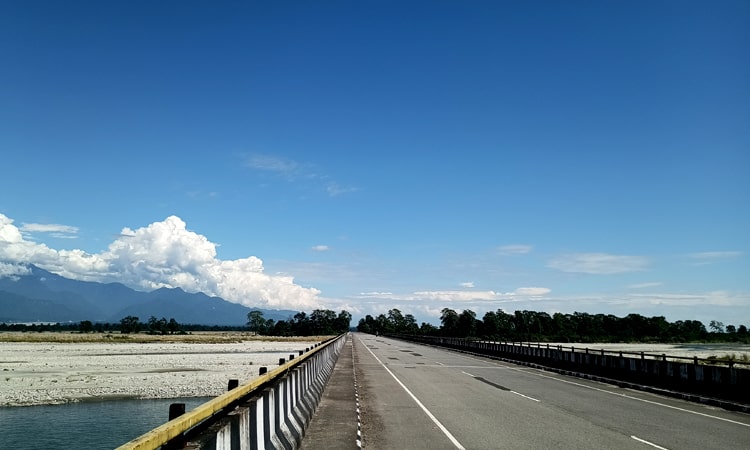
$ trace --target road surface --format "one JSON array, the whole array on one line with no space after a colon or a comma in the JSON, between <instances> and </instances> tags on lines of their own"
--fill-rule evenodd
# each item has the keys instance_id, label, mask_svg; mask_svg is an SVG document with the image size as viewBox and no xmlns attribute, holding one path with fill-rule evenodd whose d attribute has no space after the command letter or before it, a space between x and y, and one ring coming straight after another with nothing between
<instances>
[{"instance_id":1,"label":"road surface","mask_svg":"<svg viewBox=\"0 0 750 450\"><path fill-rule=\"evenodd\" d=\"M750 416L720 409L525 367L397 340L360 333L353 333L353 361L359 388L362 430L362 446L366 449L597 449L750 449Z\"/></svg>"}]
</instances>

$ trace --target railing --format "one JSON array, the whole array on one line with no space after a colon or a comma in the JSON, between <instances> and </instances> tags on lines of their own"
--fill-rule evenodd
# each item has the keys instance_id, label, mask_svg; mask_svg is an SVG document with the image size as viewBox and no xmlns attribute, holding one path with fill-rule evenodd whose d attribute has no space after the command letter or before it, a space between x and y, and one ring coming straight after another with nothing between
<instances>
[{"instance_id":1,"label":"railing","mask_svg":"<svg viewBox=\"0 0 750 450\"><path fill-rule=\"evenodd\" d=\"M324 351L324 350L346 336L341 335L318 344L304 352L300 351L298 358L291 354L288 362L282 359L278 368L263 373L257 378L238 386L219 396L181 415L129 442L121 446L116 450L137 450L146 449L151 450L159 448L181 447L180 441L190 434L199 429L205 429L210 424L224 417L238 405L247 399L258 395L260 391L274 384L307 361Z\"/></svg>"},{"instance_id":2,"label":"railing","mask_svg":"<svg viewBox=\"0 0 750 450\"><path fill-rule=\"evenodd\" d=\"M731 368L737 365L737 368L750 369L750 360L737 360L729 358L710 357L706 358L700 358L696 356L678 356L672 355L641 352L635 352L608 350L584 347L564 346L557 344L548 344L525 342L509 342L477 341L475 342L494 343L501 343L505 345L515 345L523 347L528 347L552 349L563 351L570 350L573 354L577 351L586 354L598 354L603 356L607 355L620 357L631 356L642 359L650 358L654 360L683 362L708 365L726 366Z\"/></svg>"}]
</instances>

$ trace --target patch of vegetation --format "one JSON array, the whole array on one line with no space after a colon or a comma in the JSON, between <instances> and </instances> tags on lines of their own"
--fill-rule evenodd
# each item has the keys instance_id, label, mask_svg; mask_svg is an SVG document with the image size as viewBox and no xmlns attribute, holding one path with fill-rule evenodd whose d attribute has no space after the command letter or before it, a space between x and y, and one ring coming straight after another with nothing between
<instances>
[{"instance_id":1,"label":"patch of vegetation","mask_svg":"<svg viewBox=\"0 0 750 450\"><path fill-rule=\"evenodd\" d=\"M671 323L662 316L648 317L633 313L623 317L607 314L591 314L577 311L572 314L538 312L526 310L507 313L501 309L487 312L480 320L471 309L460 312L445 307L441 312L440 327L425 323L418 325L413 315L403 314L397 308L375 317L368 315L360 320L357 329L362 332L381 335L387 333L476 339L513 342L642 343L684 343L688 342L717 343L739 343L750 344L750 333L745 325L728 325L714 320L709 322L709 330L702 322L695 320L679 320Z\"/></svg>"}]
</instances>

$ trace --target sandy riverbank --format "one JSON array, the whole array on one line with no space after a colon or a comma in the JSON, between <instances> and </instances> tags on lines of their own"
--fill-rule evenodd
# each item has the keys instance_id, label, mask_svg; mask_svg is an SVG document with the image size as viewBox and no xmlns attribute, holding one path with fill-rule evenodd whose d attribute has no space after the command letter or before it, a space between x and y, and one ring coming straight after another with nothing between
<instances>
[{"instance_id":1,"label":"sandy riverbank","mask_svg":"<svg viewBox=\"0 0 750 450\"><path fill-rule=\"evenodd\" d=\"M253 340L230 343L159 342L139 343L69 343L47 342L0 342L0 407L28 405L53 404L112 398L165 398L215 396L226 391L228 379L237 379L242 383L257 377L260 366L265 366L271 369L277 365L280 358L285 358L321 341L261 341Z\"/></svg>"}]
</instances>

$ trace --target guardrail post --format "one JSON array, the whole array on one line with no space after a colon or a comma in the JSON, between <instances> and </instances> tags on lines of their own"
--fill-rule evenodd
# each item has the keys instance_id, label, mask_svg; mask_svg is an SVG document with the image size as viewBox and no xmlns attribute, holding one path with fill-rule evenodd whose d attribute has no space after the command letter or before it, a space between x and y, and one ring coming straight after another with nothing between
<instances>
[{"instance_id":1,"label":"guardrail post","mask_svg":"<svg viewBox=\"0 0 750 450\"><path fill-rule=\"evenodd\" d=\"M184 414L186 410L186 404L184 403L172 403L169 407L169 416L168 416L170 421L177 417Z\"/></svg>"},{"instance_id":2,"label":"guardrail post","mask_svg":"<svg viewBox=\"0 0 750 450\"><path fill-rule=\"evenodd\" d=\"M184 414L186 410L186 403L171 403L169 409L169 419L170 421ZM161 447L164 450L172 450L184 448L184 437L181 436L174 439Z\"/></svg>"}]
</instances>

